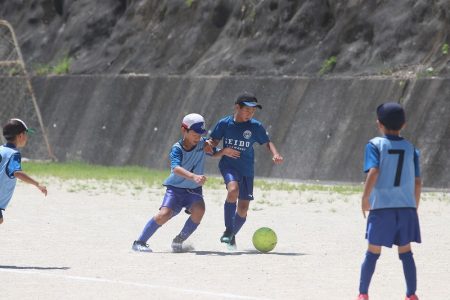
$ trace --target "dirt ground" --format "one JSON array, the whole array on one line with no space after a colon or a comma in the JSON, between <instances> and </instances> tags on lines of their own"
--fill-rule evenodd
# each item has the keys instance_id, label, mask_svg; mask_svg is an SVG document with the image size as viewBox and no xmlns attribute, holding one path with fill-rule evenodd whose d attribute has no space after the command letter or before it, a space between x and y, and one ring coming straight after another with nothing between
<instances>
[{"instance_id":1,"label":"dirt ground","mask_svg":"<svg viewBox=\"0 0 450 300\"><path fill-rule=\"evenodd\" d=\"M237 237L238 251L230 252L218 242L223 229L223 201L225 193L223 188L205 189L207 211L202 223L187 243L191 250L178 254L170 253L170 242L181 228L187 216L184 212L159 229L149 242L154 253L136 253L129 249L146 222L159 208L164 190L143 188L132 184L105 183L92 181L82 182L63 182L47 179L49 194L46 199L32 186L19 183L13 199L4 215L4 222L0 227L0 299L7 299L285 299L354 299L357 293L360 267L366 247L364 236L365 221L359 209L359 195L309 191L256 191L247 222ZM418 272L418 295L423 299L447 299L450 279L450 233L448 224L450 216L450 194L439 192L424 193L420 213L423 244L413 246ZM395 249L383 249L384 253L378 263L370 290L371 300L404 299L405 288L402 268ZM277 247L269 254L258 253L252 246L251 237L254 231L261 226L273 227L279 237Z\"/></svg>"}]
</instances>

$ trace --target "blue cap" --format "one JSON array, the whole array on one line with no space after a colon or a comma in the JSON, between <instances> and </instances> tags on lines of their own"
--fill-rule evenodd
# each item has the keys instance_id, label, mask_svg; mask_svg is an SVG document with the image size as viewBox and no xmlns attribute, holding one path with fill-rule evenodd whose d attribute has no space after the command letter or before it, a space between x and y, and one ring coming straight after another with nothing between
<instances>
[{"instance_id":1,"label":"blue cap","mask_svg":"<svg viewBox=\"0 0 450 300\"><path fill-rule=\"evenodd\" d=\"M377 108L377 113L378 121L384 125L387 129L392 130L400 130L405 122L405 114L404 110L400 104L392 102L388 102L380 105Z\"/></svg>"},{"instance_id":2,"label":"blue cap","mask_svg":"<svg viewBox=\"0 0 450 300\"><path fill-rule=\"evenodd\" d=\"M245 94L240 95L235 102L235 104L238 104L242 106L256 107L260 109L262 109L262 107L261 105L256 102L258 102L257 98L253 95L248 93L243 93Z\"/></svg>"}]
</instances>

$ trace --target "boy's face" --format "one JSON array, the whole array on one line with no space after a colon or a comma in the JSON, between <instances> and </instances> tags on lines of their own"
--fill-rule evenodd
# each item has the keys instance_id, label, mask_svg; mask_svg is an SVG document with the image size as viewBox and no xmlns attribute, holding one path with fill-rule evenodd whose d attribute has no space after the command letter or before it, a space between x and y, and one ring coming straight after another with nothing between
<instances>
[{"instance_id":1,"label":"boy's face","mask_svg":"<svg viewBox=\"0 0 450 300\"><path fill-rule=\"evenodd\" d=\"M201 134L197 133L193 130L188 130L182 127L183 136L183 140L187 147L188 146L190 148L196 146L199 142L202 136Z\"/></svg>"},{"instance_id":2,"label":"boy's face","mask_svg":"<svg viewBox=\"0 0 450 300\"><path fill-rule=\"evenodd\" d=\"M27 142L28 138L28 135L25 131L16 136L16 146L17 148L21 148L25 146Z\"/></svg>"},{"instance_id":3,"label":"boy's face","mask_svg":"<svg viewBox=\"0 0 450 300\"><path fill-rule=\"evenodd\" d=\"M236 104L235 109L236 107L235 120L239 122L244 122L248 121L253 118L257 108L256 107L242 106L242 107L238 104Z\"/></svg>"}]
</instances>

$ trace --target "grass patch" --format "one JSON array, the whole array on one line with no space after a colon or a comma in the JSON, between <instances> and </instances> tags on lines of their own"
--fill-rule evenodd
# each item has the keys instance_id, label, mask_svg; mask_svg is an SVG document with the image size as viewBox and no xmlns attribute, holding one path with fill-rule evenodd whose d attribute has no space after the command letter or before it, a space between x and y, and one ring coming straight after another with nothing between
<instances>
[{"instance_id":1,"label":"grass patch","mask_svg":"<svg viewBox=\"0 0 450 300\"><path fill-rule=\"evenodd\" d=\"M337 60L336 56L331 56L323 62L320 71L319 69L319 74L320 76L325 75L325 74L330 72L335 66L337 62Z\"/></svg>"},{"instance_id":2,"label":"grass patch","mask_svg":"<svg viewBox=\"0 0 450 300\"><path fill-rule=\"evenodd\" d=\"M36 74L40 76L51 75L49 74L60 75L69 73L71 65L71 59L67 56L58 61L55 66L47 65L40 65L36 66L35 71Z\"/></svg>"},{"instance_id":3,"label":"grass patch","mask_svg":"<svg viewBox=\"0 0 450 300\"><path fill-rule=\"evenodd\" d=\"M136 191L140 191L147 187L152 187L161 186L163 182L169 174L169 170L158 170L135 166L106 166L96 165L80 162L70 162L64 163L23 161L23 170L32 176L41 177L53 177L65 180L95 180L107 182L111 181L115 182L119 181L129 183L132 188ZM260 179L255 179L255 187L264 191L277 190L292 192L295 191L314 191L334 193L349 195L362 192L362 186L358 185L326 185L299 183L284 181L275 181ZM219 176L209 176L204 188L215 189L221 189L225 190L223 179ZM83 190L87 188L80 183L72 190Z\"/></svg>"}]
</instances>

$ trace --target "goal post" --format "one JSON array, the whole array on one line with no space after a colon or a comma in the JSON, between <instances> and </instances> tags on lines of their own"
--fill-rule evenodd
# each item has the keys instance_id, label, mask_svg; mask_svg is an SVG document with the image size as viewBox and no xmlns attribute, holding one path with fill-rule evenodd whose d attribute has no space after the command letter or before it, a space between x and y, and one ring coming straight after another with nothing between
<instances>
[{"instance_id":1,"label":"goal post","mask_svg":"<svg viewBox=\"0 0 450 300\"><path fill-rule=\"evenodd\" d=\"M27 71L19 45L13 28L10 23L4 20L0 20L0 103L1 107L0 112L0 126L3 126L10 118L20 118L30 127L36 129L36 133L28 140L28 145L23 150L24 156L34 159L45 160L50 159L55 161L57 160L52 150L47 133L31 82L30 77Z\"/></svg>"}]
</instances>

